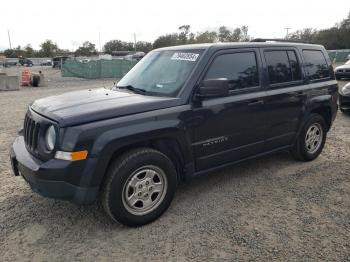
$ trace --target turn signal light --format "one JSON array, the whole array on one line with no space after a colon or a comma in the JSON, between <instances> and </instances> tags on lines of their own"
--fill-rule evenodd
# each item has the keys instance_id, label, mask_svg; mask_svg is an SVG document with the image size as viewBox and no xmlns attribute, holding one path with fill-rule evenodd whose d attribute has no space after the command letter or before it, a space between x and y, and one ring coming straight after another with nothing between
<instances>
[{"instance_id":1,"label":"turn signal light","mask_svg":"<svg viewBox=\"0 0 350 262\"><path fill-rule=\"evenodd\" d=\"M72 161L74 161L83 160L87 158L88 152L87 150L83 150L83 151L70 152L58 151L56 152L55 157L57 159Z\"/></svg>"}]
</instances>

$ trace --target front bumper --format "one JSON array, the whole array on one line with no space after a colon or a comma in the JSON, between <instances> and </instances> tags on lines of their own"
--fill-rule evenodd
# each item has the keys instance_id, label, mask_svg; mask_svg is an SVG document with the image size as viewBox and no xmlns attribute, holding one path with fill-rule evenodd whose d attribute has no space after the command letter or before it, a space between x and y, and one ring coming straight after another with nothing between
<instances>
[{"instance_id":1,"label":"front bumper","mask_svg":"<svg viewBox=\"0 0 350 262\"><path fill-rule=\"evenodd\" d=\"M335 74L336 77L339 78L350 78L350 72L344 71L346 72L342 71L343 72L336 71Z\"/></svg>"},{"instance_id":2,"label":"front bumper","mask_svg":"<svg viewBox=\"0 0 350 262\"><path fill-rule=\"evenodd\" d=\"M339 106L342 111L350 112L350 95L345 95L340 93L339 96Z\"/></svg>"},{"instance_id":3,"label":"front bumper","mask_svg":"<svg viewBox=\"0 0 350 262\"><path fill-rule=\"evenodd\" d=\"M36 158L27 151L23 137L24 136L18 136L14 142L10 152L11 165L14 175L21 175L34 191L44 196L57 199L68 200L80 205L91 204L96 200L98 193L98 187L82 185L80 184L89 184L84 179L83 175L85 170L93 170L96 163L95 159L88 159L81 161L72 162L63 160L52 159L44 162Z\"/></svg>"}]
</instances>

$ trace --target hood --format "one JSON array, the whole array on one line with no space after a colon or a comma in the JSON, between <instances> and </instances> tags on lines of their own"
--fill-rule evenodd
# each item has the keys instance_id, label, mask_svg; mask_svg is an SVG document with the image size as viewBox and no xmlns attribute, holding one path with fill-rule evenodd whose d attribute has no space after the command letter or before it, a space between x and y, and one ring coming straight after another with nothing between
<instances>
[{"instance_id":1,"label":"hood","mask_svg":"<svg viewBox=\"0 0 350 262\"><path fill-rule=\"evenodd\" d=\"M127 115L154 110L170 107L178 104L179 98L160 97L148 96L126 92L127 91L117 91L101 88L99 89L93 89L70 92L37 100L32 104L31 109L40 114L58 122L61 127L86 123L94 121Z\"/></svg>"},{"instance_id":2,"label":"hood","mask_svg":"<svg viewBox=\"0 0 350 262\"><path fill-rule=\"evenodd\" d=\"M343 64L345 65L338 66L334 69L336 70L341 69L350 69L350 64Z\"/></svg>"}]
</instances>

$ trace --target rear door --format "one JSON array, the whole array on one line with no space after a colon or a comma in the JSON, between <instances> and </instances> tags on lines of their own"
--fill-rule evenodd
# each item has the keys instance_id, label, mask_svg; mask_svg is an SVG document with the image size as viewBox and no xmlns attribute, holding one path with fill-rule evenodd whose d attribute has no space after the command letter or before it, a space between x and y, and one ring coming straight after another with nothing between
<instances>
[{"instance_id":1,"label":"rear door","mask_svg":"<svg viewBox=\"0 0 350 262\"><path fill-rule=\"evenodd\" d=\"M268 130L266 134L265 151L270 151L293 144L302 114L303 105L306 100L307 95L305 91L307 87L307 82L304 78L300 63L300 55L297 49L292 47L282 48L278 47L276 48L273 47L269 48L262 48L261 53L267 77L266 88L265 109L268 116L266 119L268 127Z\"/></svg>"}]
</instances>

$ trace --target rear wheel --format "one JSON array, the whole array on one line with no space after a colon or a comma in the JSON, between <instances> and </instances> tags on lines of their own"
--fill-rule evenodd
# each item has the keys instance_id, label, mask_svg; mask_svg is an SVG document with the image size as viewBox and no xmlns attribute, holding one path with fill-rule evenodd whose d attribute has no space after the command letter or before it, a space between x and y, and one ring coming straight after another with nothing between
<instances>
[{"instance_id":1,"label":"rear wheel","mask_svg":"<svg viewBox=\"0 0 350 262\"><path fill-rule=\"evenodd\" d=\"M106 182L103 189L102 196L102 204L106 212L112 219L129 226L140 226L153 221L163 214L169 206L173 198L175 192L177 181L177 176L175 168L169 158L160 152L150 148L140 148L128 152L117 159L112 163L108 171Z\"/></svg>"},{"instance_id":2,"label":"rear wheel","mask_svg":"<svg viewBox=\"0 0 350 262\"><path fill-rule=\"evenodd\" d=\"M321 115L317 114L311 114L309 118L304 125L302 129L292 150L293 155L297 160L306 161L310 161L318 157L319 154L321 153L325 143L327 131L326 124L324 119Z\"/></svg>"}]
</instances>

